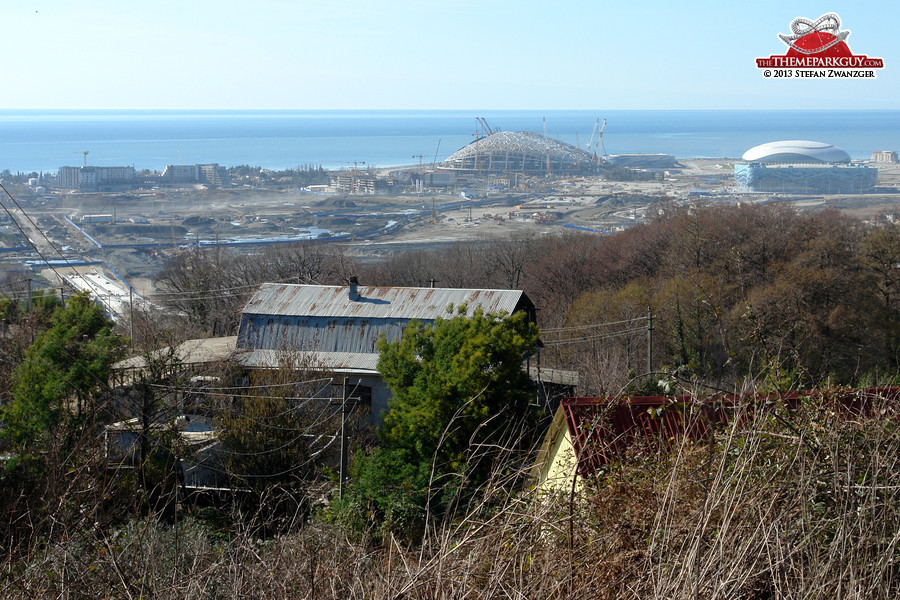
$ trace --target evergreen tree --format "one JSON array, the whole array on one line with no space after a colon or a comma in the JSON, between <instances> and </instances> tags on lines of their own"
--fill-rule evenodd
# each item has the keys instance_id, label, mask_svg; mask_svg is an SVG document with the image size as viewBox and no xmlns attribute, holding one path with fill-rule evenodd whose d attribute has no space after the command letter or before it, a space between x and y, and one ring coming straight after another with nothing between
<instances>
[{"instance_id":1,"label":"evergreen tree","mask_svg":"<svg viewBox=\"0 0 900 600\"><path fill-rule=\"evenodd\" d=\"M354 480L349 507L356 506L358 515L369 514L410 539L421 531L426 513L439 514L455 502L467 502L498 465L498 461L516 456L528 443L525 435L535 424L534 388L523 366L523 360L537 349L538 331L524 313L489 315L478 309L470 319L462 306L454 318L436 320L433 328L418 322L411 323L400 340L379 342L379 371L393 393L380 435L381 446L368 455L356 459L353 470Z\"/></svg>"},{"instance_id":2,"label":"evergreen tree","mask_svg":"<svg viewBox=\"0 0 900 600\"><path fill-rule=\"evenodd\" d=\"M79 417L87 410L94 411L97 393L106 388L111 366L118 355L124 340L112 332L112 323L105 318L101 309L85 295L76 295L69 299L65 307L57 309L53 315L51 327L39 335L25 353L25 359L14 372L12 384L12 401L0 408L0 418L3 424L2 436L16 447L25 449L36 443L55 426L73 417Z\"/></svg>"}]
</instances>

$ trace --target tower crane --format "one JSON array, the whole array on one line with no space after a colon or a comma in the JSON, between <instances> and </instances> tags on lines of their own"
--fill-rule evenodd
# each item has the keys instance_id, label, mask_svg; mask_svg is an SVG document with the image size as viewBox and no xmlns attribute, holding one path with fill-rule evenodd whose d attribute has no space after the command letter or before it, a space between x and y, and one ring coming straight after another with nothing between
<instances>
[{"instance_id":1,"label":"tower crane","mask_svg":"<svg viewBox=\"0 0 900 600\"><path fill-rule=\"evenodd\" d=\"M89 153L89 151L75 151L72 153L78 154L82 154L83 156L84 167L86 168L86 158Z\"/></svg>"}]
</instances>

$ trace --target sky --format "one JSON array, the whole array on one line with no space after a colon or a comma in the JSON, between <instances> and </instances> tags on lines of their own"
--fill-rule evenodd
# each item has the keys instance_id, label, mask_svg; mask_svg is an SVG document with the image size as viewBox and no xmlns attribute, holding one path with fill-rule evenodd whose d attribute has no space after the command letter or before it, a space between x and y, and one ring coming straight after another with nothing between
<instances>
[{"instance_id":1,"label":"sky","mask_svg":"<svg viewBox=\"0 0 900 600\"><path fill-rule=\"evenodd\" d=\"M897 1L777 2L578 0L458 0L434 2L419 0L152 0L7 0L0 10L3 89L0 109L459 109L506 110L685 109L900 109L900 42ZM777 34L788 33L794 17L814 19L828 12L836 12L851 34L846 42L854 53L883 58L886 64L875 80L804 80L764 79L754 59L787 51Z\"/></svg>"}]
</instances>

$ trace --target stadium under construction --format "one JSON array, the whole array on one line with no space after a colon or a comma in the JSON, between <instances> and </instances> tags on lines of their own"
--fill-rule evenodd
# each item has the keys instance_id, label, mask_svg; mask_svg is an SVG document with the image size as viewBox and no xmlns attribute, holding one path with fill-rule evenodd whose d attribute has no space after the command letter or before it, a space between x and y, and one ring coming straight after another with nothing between
<instances>
[{"instance_id":1,"label":"stadium under construction","mask_svg":"<svg viewBox=\"0 0 900 600\"><path fill-rule=\"evenodd\" d=\"M594 173L600 171L600 162L596 155L564 142L537 133L524 131L516 132L498 131L479 138L452 154L441 164L441 168L464 172L503 173L514 172L530 174L571 174Z\"/></svg>"}]
</instances>

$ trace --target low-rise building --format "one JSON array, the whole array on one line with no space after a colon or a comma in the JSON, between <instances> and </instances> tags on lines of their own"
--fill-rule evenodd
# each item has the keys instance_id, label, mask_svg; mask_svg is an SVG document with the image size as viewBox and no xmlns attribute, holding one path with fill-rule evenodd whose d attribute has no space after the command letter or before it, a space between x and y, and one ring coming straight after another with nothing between
<instances>
[{"instance_id":1,"label":"low-rise building","mask_svg":"<svg viewBox=\"0 0 900 600\"><path fill-rule=\"evenodd\" d=\"M382 336L389 341L398 340L412 321L431 324L440 318L452 318L462 306L469 317L479 309L488 314L525 312L530 321L535 322L536 308L521 290L467 289L360 286L354 277L347 286L303 285L272 283L262 285L243 308L238 337L190 340L147 356L137 356L116 364L114 370L120 387L126 388L141 377L153 361L168 358L176 368L198 373L211 366L229 363L246 371L287 369L324 374L332 379L316 398L323 403L323 410L339 411L343 399L351 399L354 406L368 406L371 410L354 418L356 425L379 426L387 410L391 393L378 371L379 355L377 343ZM578 384L578 373L541 367L539 354L525 358L523 366L535 384L535 395L549 411L553 411L561 396L572 395ZM176 414L205 414L202 403L192 401L190 390L182 389L170 401ZM130 449L132 427L124 422L109 432L121 438L116 447ZM205 459L212 460L215 446L207 445Z\"/></svg>"},{"instance_id":2,"label":"low-rise building","mask_svg":"<svg viewBox=\"0 0 900 600\"><path fill-rule=\"evenodd\" d=\"M777 394L716 394L669 396L638 396L563 398L530 471L535 485L545 494L568 493L580 488L583 480L593 478L609 463L619 460L640 448L653 453L675 449L686 440L709 440L715 429L726 426L738 429L755 426L760 416L780 407L787 408L786 416L808 402L830 403L828 409L849 419L870 418L888 418L896 421L897 409L900 405L900 387L877 388L794 391Z\"/></svg>"}]
</instances>

